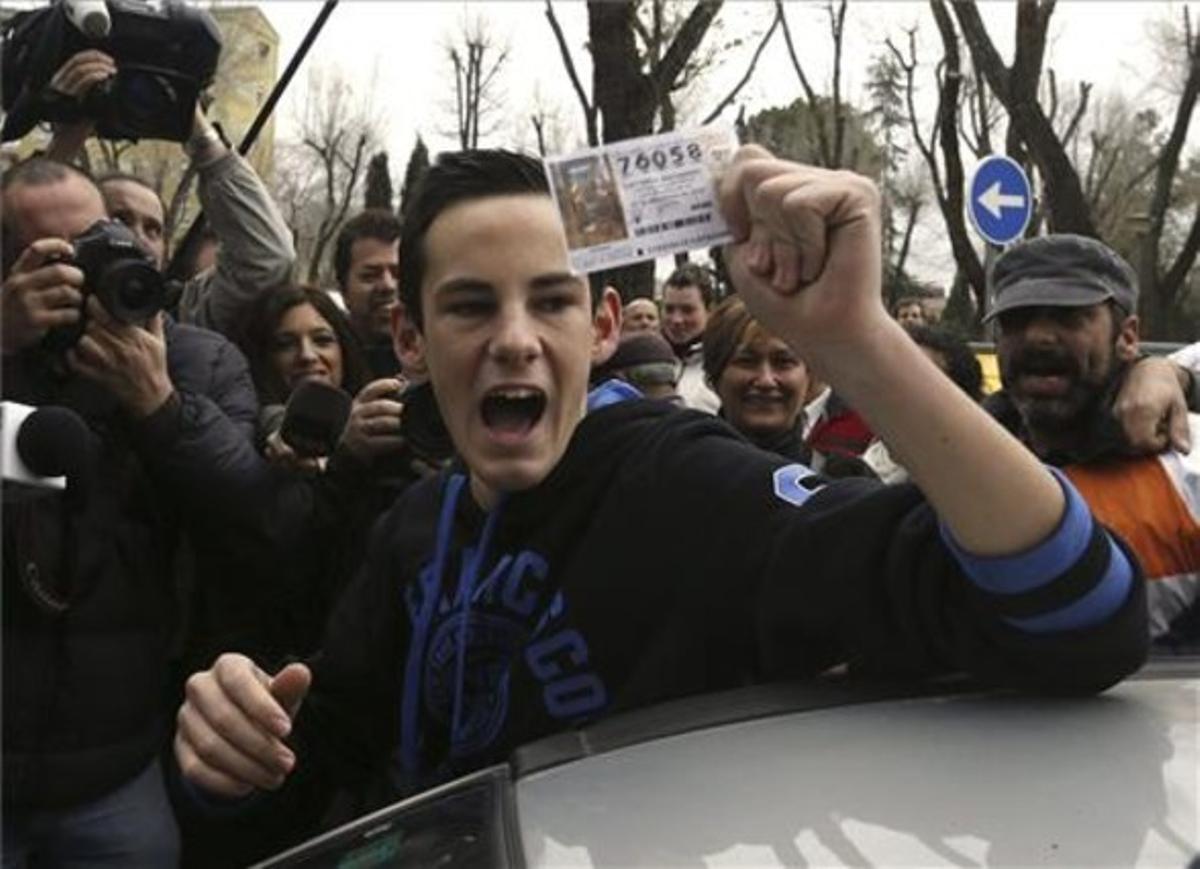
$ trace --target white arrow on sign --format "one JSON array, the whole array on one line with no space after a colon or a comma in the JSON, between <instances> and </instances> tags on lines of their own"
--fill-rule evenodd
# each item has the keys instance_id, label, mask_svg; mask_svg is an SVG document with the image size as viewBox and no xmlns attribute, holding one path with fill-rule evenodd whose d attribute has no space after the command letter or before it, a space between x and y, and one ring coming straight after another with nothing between
<instances>
[{"instance_id":1,"label":"white arrow on sign","mask_svg":"<svg viewBox=\"0 0 1200 869\"><path fill-rule=\"evenodd\" d=\"M1001 192L1001 182L996 181L978 197L978 202L996 219L1000 219L1003 208L1025 207L1025 197L1018 194L1005 194Z\"/></svg>"}]
</instances>

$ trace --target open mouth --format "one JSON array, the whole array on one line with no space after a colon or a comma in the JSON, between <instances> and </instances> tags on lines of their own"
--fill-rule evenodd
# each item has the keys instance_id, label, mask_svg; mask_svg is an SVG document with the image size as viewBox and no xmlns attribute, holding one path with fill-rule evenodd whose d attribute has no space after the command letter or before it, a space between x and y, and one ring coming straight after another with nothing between
<instances>
[{"instance_id":1,"label":"open mouth","mask_svg":"<svg viewBox=\"0 0 1200 869\"><path fill-rule=\"evenodd\" d=\"M484 395L481 407L481 413L484 424L493 433L510 437L518 437L526 434L534 428L543 416L547 403L546 394L537 388L514 387L492 389Z\"/></svg>"}]
</instances>

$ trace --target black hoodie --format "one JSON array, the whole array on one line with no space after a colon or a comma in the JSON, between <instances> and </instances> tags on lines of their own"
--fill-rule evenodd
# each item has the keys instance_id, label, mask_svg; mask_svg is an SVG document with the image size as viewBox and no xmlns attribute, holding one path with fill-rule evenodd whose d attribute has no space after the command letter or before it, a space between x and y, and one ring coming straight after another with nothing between
<instances>
[{"instance_id":1,"label":"black hoodie","mask_svg":"<svg viewBox=\"0 0 1200 869\"><path fill-rule=\"evenodd\" d=\"M323 654L313 662L314 683L294 726L300 780L316 776L359 785L385 771L392 797L504 758L522 743L620 711L676 697L767 680L815 676L840 662L871 675L915 677L964 669L987 681L1054 693L1099 691L1137 668L1146 652L1145 602L1128 565L1074 494L1076 555L1031 588L1026 580L1037 571L1028 553L1016 568L1023 592L990 593L965 576L918 489L854 478L828 483L801 466L751 447L723 422L705 414L636 398L594 410L581 422L563 458L541 485L508 497L488 515L472 501L465 475L452 469L412 487L375 527L364 571L340 602L328 626ZM1086 627L1030 633L1016 627L1075 604L1105 583L1114 570L1124 570L1120 595L1103 619Z\"/></svg>"},{"instance_id":2,"label":"black hoodie","mask_svg":"<svg viewBox=\"0 0 1200 869\"><path fill-rule=\"evenodd\" d=\"M1127 594L1117 610L1094 626L1064 632L1026 633L1011 622L1053 611L1088 594L1109 571L1112 546L1102 530L1086 519L1082 552L1067 569L1024 594L990 594L967 578L943 538L935 515L913 486L884 487L856 478L827 484L804 468L750 446L719 419L650 401L630 400L595 410L582 421L562 460L541 485L510 496L488 515L472 502L465 474L451 470L415 486L385 515L374 532L365 570L340 603L328 627L323 655L314 664L314 687L297 722L300 751L361 775L390 757L394 784L402 791L497 760L522 743L623 709L760 680L814 676L839 662L878 676L910 676L968 669L988 681L1043 691L1074 693L1101 690L1135 669L1146 654L1144 596Z\"/></svg>"}]
</instances>

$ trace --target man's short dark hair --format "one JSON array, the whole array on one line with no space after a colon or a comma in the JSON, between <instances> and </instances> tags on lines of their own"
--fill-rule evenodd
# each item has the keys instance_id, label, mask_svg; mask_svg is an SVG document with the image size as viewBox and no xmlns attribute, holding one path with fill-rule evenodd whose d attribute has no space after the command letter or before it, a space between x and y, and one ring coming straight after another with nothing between
<instances>
[{"instance_id":1,"label":"man's short dark hair","mask_svg":"<svg viewBox=\"0 0 1200 869\"><path fill-rule=\"evenodd\" d=\"M907 332L917 344L939 353L946 360L946 373L954 383L975 401L980 402L983 398L983 376L982 367L974 352L966 341L954 333L940 327L922 326L910 326Z\"/></svg>"},{"instance_id":2,"label":"man's short dark hair","mask_svg":"<svg viewBox=\"0 0 1200 869\"><path fill-rule=\"evenodd\" d=\"M105 185L111 182L128 182L136 184L151 192L158 201L165 216L166 208L161 195L151 184L144 179L134 174L121 171L109 172L95 180L103 195Z\"/></svg>"},{"instance_id":3,"label":"man's short dark hair","mask_svg":"<svg viewBox=\"0 0 1200 869\"><path fill-rule=\"evenodd\" d=\"M378 240L389 244L401 237L401 221L395 214L385 209L374 208L365 210L344 224L338 234L333 254L333 263L335 279L339 288L344 290L350 270L352 248L356 241L366 238Z\"/></svg>"},{"instance_id":4,"label":"man's short dark hair","mask_svg":"<svg viewBox=\"0 0 1200 869\"><path fill-rule=\"evenodd\" d=\"M20 184L33 187L55 184L73 175L82 178L103 195L92 175L83 168L40 155L35 155L17 163L7 169L0 178L0 199L6 195L10 187ZM0 233L3 237L1 272L6 275L21 252L18 248L19 242L15 229L9 221L6 207L0 207Z\"/></svg>"},{"instance_id":5,"label":"man's short dark hair","mask_svg":"<svg viewBox=\"0 0 1200 869\"><path fill-rule=\"evenodd\" d=\"M499 196L529 194L550 196L549 184L541 161L527 155L500 149L476 149L441 154L436 161L424 174L414 193L404 220L400 246L400 298L417 330L423 329L423 314L421 302L421 287L426 266L423 241L430 227L440 214L455 205L474 200ZM597 301L603 286L592 281L591 294L593 306Z\"/></svg>"},{"instance_id":6,"label":"man's short dark hair","mask_svg":"<svg viewBox=\"0 0 1200 869\"><path fill-rule=\"evenodd\" d=\"M712 274L708 269L693 263L687 263L678 267L664 282L664 288L684 288L693 286L697 288L701 296L702 302L706 309L711 308L716 300L716 296Z\"/></svg>"}]
</instances>

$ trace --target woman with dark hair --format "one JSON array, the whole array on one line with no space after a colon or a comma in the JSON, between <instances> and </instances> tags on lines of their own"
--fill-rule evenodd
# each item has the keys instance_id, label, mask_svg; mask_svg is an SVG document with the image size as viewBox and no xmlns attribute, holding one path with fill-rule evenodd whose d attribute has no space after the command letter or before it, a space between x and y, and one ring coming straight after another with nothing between
<instances>
[{"instance_id":1,"label":"woman with dark hair","mask_svg":"<svg viewBox=\"0 0 1200 869\"><path fill-rule=\"evenodd\" d=\"M243 349L247 356L261 407L259 440L266 456L273 461L312 469L312 465L300 462L278 436L284 406L297 386L306 381L314 381L338 388L352 396L357 395L370 378L364 356L346 316L326 292L308 286L290 286L261 296L252 310L244 335Z\"/></svg>"},{"instance_id":2,"label":"woman with dark hair","mask_svg":"<svg viewBox=\"0 0 1200 869\"><path fill-rule=\"evenodd\" d=\"M405 383L396 377L373 379L347 317L324 290L293 285L262 295L256 302L244 332L243 344L261 404L260 435L265 456L284 473L297 473L286 512L307 517L276 542L278 551L261 586L271 590L243 628L247 646L266 660L307 653L316 648L327 613L345 583L355 573L365 550L366 536L375 519L420 475L410 467L400 434L402 407L398 397ZM349 419L330 456L301 458L281 439L279 430L289 397L305 382L317 382L340 389L352 397Z\"/></svg>"},{"instance_id":3,"label":"woman with dark hair","mask_svg":"<svg viewBox=\"0 0 1200 869\"><path fill-rule=\"evenodd\" d=\"M362 353L347 318L327 292L307 286L290 286L261 296L253 309L245 334L245 349L261 404L283 404L300 382L310 379L321 380L354 396L370 379Z\"/></svg>"}]
</instances>

